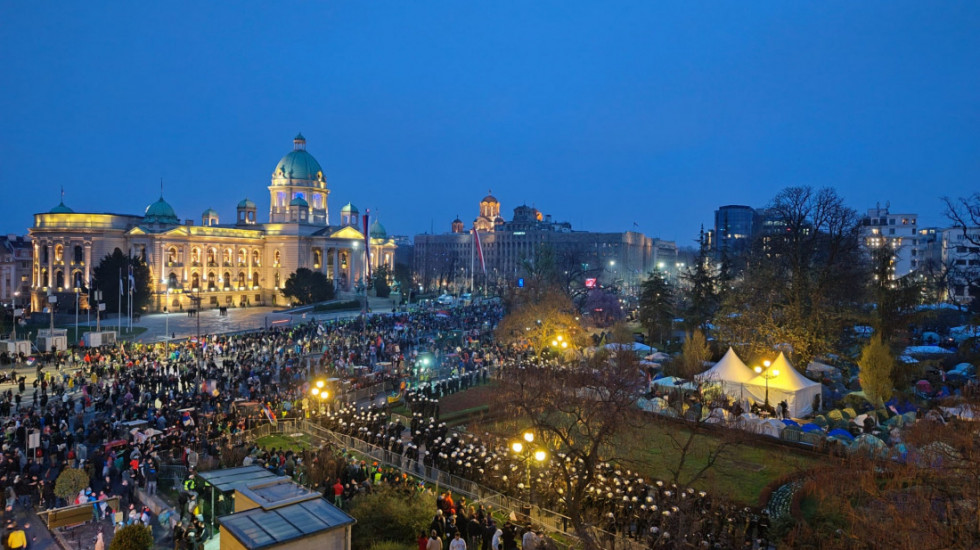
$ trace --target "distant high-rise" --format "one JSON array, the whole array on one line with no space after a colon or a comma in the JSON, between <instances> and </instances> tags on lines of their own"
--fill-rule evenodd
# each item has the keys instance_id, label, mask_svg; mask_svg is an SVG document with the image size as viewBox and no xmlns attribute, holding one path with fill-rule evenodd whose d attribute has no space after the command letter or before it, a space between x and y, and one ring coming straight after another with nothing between
<instances>
[{"instance_id":1,"label":"distant high-rise","mask_svg":"<svg viewBox=\"0 0 980 550\"><path fill-rule=\"evenodd\" d=\"M725 205L715 211L715 226L711 242L713 251L719 256L724 253L730 256L738 255L748 249L758 228L758 215L752 207L741 205Z\"/></svg>"},{"instance_id":2,"label":"distant high-rise","mask_svg":"<svg viewBox=\"0 0 980 550\"><path fill-rule=\"evenodd\" d=\"M886 203L884 209L879 205L867 211L867 215L861 220L861 234L864 244L869 250L873 250L887 247L894 253L891 278L901 278L916 270L920 265L917 220L917 214L897 214L888 212L890 205Z\"/></svg>"}]
</instances>

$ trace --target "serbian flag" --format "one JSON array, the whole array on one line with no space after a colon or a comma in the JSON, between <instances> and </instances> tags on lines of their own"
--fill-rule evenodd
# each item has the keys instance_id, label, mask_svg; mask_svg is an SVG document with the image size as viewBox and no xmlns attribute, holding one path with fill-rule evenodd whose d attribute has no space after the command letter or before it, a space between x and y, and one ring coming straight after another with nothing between
<instances>
[{"instance_id":1,"label":"serbian flag","mask_svg":"<svg viewBox=\"0 0 980 550\"><path fill-rule=\"evenodd\" d=\"M477 229L474 227L472 231L474 240L474 244L476 251L477 257L479 261L481 268L484 274L486 274L486 269L484 256L481 243Z\"/></svg>"},{"instance_id":2,"label":"serbian flag","mask_svg":"<svg viewBox=\"0 0 980 550\"><path fill-rule=\"evenodd\" d=\"M192 426L195 424L189 410L182 411L181 421L184 426Z\"/></svg>"},{"instance_id":3,"label":"serbian flag","mask_svg":"<svg viewBox=\"0 0 980 550\"><path fill-rule=\"evenodd\" d=\"M276 416L272 410L268 403L264 404L262 409L265 414L267 418L273 425L277 425L277 421Z\"/></svg>"},{"instance_id":4,"label":"serbian flag","mask_svg":"<svg viewBox=\"0 0 980 550\"><path fill-rule=\"evenodd\" d=\"M371 210L367 209L363 217L364 238L366 259L367 261L367 278L371 277L370 247L369 236L369 216Z\"/></svg>"}]
</instances>

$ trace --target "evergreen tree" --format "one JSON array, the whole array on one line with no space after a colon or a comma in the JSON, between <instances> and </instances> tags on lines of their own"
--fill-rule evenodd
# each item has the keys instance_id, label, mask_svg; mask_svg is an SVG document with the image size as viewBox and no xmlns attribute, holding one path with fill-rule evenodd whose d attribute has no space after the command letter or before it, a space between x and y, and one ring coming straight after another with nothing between
<instances>
[{"instance_id":1,"label":"evergreen tree","mask_svg":"<svg viewBox=\"0 0 980 550\"><path fill-rule=\"evenodd\" d=\"M286 281L282 290L284 296L300 304L311 304L329 300L334 297L334 287L322 272L314 272L307 268L299 268L290 275Z\"/></svg>"},{"instance_id":2,"label":"evergreen tree","mask_svg":"<svg viewBox=\"0 0 980 550\"><path fill-rule=\"evenodd\" d=\"M675 299L673 287L660 271L653 271L642 284L639 299L639 320L647 332L647 336L651 342L656 341L662 344L665 340L665 335L669 338L675 311Z\"/></svg>"},{"instance_id":3,"label":"evergreen tree","mask_svg":"<svg viewBox=\"0 0 980 550\"><path fill-rule=\"evenodd\" d=\"M696 260L684 277L689 286L687 294L687 306L685 312L685 326L689 329L697 329L706 330L708 324L718 307L717 274L712 265L703 227L699 233L699 252Z\"/></svg>"},{"instance_id":4,"label":"evergreen tree","mask_svg":"<svg viewBox=\"0 0 980 550\"><path fill-rule=\"evenodd\" d=\"M382 264L373 272L373 284L377 298L385 298L389 296L391 291L389 284L390 272L387 266Z\"/></svg>"},{"instance_id":5,"label":"evergreen tree","mask_svg":"<svg viewBox=\"0 0 980 550\"><path fill-rule=\"evenodd\" d=\"M94 289L102 291L102 300L106 305L106 312L114 312L120 309L124 312L128 311L130 295L129 282L130 267L132 267L133 279L133 312L144 311L149 304L152 292L150 268L141 258L125 256L118 247L113 253L105 256L95 268L93 272L94 278Z\"/></svg>"}]
</instances>

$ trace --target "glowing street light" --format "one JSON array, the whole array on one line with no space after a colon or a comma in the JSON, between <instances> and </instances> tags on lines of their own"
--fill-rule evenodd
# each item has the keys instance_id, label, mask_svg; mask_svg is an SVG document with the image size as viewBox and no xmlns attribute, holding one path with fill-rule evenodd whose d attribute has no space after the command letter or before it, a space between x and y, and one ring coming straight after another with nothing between
<instances>
[{"instance_id":1,"label":"glowing street light","mask_svg":"<svg viewBox=\"0 0 980 550\"><path fill-rule=\"evenodd\" d=\"M765 405L768 410L769 407L769 397L768 382L770 378L776 378L779 374L779 369L770 369L771 362L767 360L764 362L765 368L758 366L754 366L754 371L765 379Z\"/></svg>"}]
</instances>

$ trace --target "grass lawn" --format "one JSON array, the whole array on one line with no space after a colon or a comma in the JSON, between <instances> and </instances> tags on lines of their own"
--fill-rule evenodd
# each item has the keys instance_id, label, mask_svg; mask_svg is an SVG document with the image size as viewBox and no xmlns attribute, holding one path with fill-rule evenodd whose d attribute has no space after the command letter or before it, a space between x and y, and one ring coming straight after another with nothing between
<instances>
[{"instance_id":1,"label":"grass lawn","mask_svg":"<svg viewBox=\"0 0 980 550\"><path fill-rule=\"evenodd\" d=\"M785 448L758 444L754 438L737 431L732 431L736 443L729 446L715 464L692 486L730 499L741 504L755 506L762 491L767 484L779 477L820 464L819 457ZM678 439L688 433L682 425L657 421L645 413L639 413L643 419L648 419L640 430L623 433L618 445L623 459L621 467L638 471L645 477L652 479L670 480L674 477L671 470L679 461L681 454L671 437ZM493 406L495 383L487 386L481 386L451 395L441 401L441 412L445 414L485 405ZM706 463L708 451L720 443L719 437L708 432L697 435L678 480L685 484L694 473ZM492 433L507 437L520 433L528 423L512 419L491 421L475 427L475 431Z\"/></svg>"},{"instance_id":2,"label":"grass lawn","mask_svg":"<svg viewBox=\"0 0 980 550\"><path fill-rule=\"evenodd\" d=\"M694 488L707 490L747 505L755 505L762 490L769 483L779 477L817 465L819 458L792 450L757 444L747 437L729 446L701 479L693 483ZM667 423L652 423L637 433L624 435L624 447L628 449L629 462L634 463L636 469L658 479L671 480L674 474L671 470L678 464L681 453L670 437L672 433L675 439L686 437L689 432L681 426ZM698 434L679 478L682 484L706 463L708 452L720 443L720 439L712 434ZM744 435L735 431L736 436Z\"/></svg>"},{"instance_id":3,"label":"grass lawn","mask_svg":"<svg viewBox=\"0 0 980 550\"><path fill-rule=\"evenodd\" d=\"M304 434L272 434L256 439L256 444L265 449L277 449L289 451L298 452L312 448L309 435Z\"/></svg>"}]
</instances>

